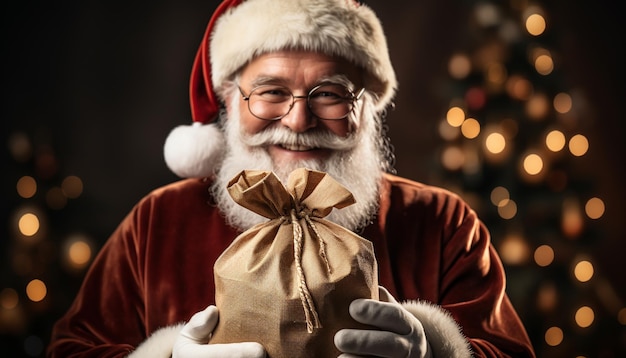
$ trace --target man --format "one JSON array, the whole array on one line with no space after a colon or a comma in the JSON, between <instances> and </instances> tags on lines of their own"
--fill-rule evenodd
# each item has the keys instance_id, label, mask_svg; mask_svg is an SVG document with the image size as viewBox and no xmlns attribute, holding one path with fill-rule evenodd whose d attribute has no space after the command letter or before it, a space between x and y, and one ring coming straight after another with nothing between
<instances>
[{"instance_id":1,"label":"man","mask_svg":"<svg viewBox=\"0 0 626 358\"><path fill-rule=\"evenodd\" d=\"M328 218L372 241L378 265L381 300L359 299L350 304L350 316L373 327L369 330L339 329L332 342L343 357L468 357L535 356L527 335L506 294L504 271L486 230L475 214L459 197L449 192L388 174L392 155L383 129L382 116L392 100L397 85L381 24L370 8L350 0L225 0L212 17L194 63L190 85L193 125L177 127L166 140L165 156L168 166L180 176L189 178L156 190L141 201L121 224L97 256L71 309L55 324L49 357L94 356L121 357L263 357L266 353L261 341L209 345L211 334L218 322L220 307L215 307L213 263L238 234L265 219L232 202L225 185L243 169L272 170L282 181L296 168L305 167L328 173L351 191L357 204L333 212Z\"/></svg>"}]
</instances>

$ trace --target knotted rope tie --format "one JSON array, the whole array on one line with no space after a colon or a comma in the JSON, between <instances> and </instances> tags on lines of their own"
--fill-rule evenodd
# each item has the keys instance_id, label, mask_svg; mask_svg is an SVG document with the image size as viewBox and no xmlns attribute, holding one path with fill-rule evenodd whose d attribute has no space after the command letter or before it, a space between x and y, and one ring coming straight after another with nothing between
<instances>
[{"instance_id":1,"label":"knotted rope tie","mask_svg":"<svg viewBox=\"0 0 626 358\"><path fill-rule=\"evenodd\" d=\"M312 333L314 329L322 327L311 295L306 282L306 278L302 268L302 263L303 233L303 229L299 222L299 217L304 218L317 237L320 243L320 254L326 265L327 271L330 275L331 270L326 253L326 244L316 227L310 218L309 213L304 210L297 214L295 209L291 209L291 220L293 229L294 245L294 256L298 281L298 288L301 300L304 310L308 333Z\"/></svg>"}]
</instances>

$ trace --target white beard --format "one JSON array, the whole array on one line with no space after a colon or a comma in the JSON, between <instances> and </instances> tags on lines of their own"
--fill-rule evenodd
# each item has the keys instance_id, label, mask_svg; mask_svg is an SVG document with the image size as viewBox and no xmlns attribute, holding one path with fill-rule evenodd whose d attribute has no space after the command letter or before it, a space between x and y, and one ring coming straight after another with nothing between
<instances>
[{"instance_id":1,"label":"white beard","mask_svg":"<svg viewBox=\"0 0 626 358\"><path fill-rule=\"evenodd\" d=\"M384 172L390 169L390 150L379 119L374 116L375 110L368 104L372 102L364 95L360 118L355 121L361 124L354 132L346 138L337 136L329 131L313 131L297 134L280 125L270 125L266 130L254 135L243 134L240 125L238 106L233 104L227 120L223 121L226 144L226 152L222 163L216 175L216 179L211 189L217 204L229 224L241 230L245 230L256 224L267 221L267 219L241 206L233 201L227 190L227 183L243 170L254 170L273 171L284 184L292 170L304 167L313 170L326 172L350 191L357 203L338 210L334 210L325 218L354 231L363 228L372 220L378 209L380 180ZM317 147L332 149L332 153L327 160L305 160L274 163L266 149L267 143L297 143ZM237 101L239 96L233 96Z\"/></svg>"}]
</instances>

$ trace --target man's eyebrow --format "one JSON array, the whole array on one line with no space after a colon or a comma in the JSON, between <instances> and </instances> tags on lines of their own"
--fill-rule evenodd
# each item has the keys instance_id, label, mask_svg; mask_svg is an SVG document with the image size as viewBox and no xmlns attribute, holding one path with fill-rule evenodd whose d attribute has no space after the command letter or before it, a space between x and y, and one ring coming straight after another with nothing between
<instances>
[{"instance_id":1,"label":"man's eyebrow","mask_svg":"<svg viewBox=\"0 0 626 358\"><path fill-rule=\"evenodd\" d=\"M334 74L336 75L325 76L320 79L318 83L330 82L333 83L342 85L351 90L354 90L354 86L353 82L349 80L349 79L346 75L340 74Z\"/></svg>"},{"instance_id":2,"label":"man's eyebrow","mask_svg":"<svg viewBox=\"0 0 626 358\"><path fill-rule=\"evenodd\" d=\"M333 74L335 75L324 76L318 79L318 81L310 87L315 87L316 85L329 82L339 84L344 86L351 90L355 90L353 82L345 75L341 74ZM251 85L253 88L258 86L271 84L274 85L278 85L287 86L290 81L286 78L281 77L265 76L260 76L251 81Z\"/></svg>"},{"instance_id":3,"label":"man's eyebrow","mask_svg":"<svg viewBox=\"0 0 626 358\"><path fill-rule=\"evenodd\" d=\"M286 86L288 82L287 79L279 77L263 76L262 76L255 78L251 83L252 87L256 87L258 86L271 84L276 85L281 85Z\"/></svg>"}]
</instances>

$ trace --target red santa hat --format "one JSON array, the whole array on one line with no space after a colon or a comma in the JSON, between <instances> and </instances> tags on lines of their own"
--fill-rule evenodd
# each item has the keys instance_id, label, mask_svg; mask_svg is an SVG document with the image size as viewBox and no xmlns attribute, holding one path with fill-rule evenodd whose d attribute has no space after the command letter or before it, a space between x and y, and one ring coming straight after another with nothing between
<instances>
[{"instance_id":1,"label":"red santa hat","mask_svg":"<svg viewBox=\"0 0 626 358\"><path fill-rule=\"evenodd\" d=\"M169 168L180 177L202 177L212 175L222 153L225 144L222 131L214 123L218 115L220 100L218 96L224 82L228 80L251 60L260 55L278 50L293 49L309 50L343 58L364 69L364 85L367 91L375 95L375 108L382 111L391 103L397 86L395 74L390 60L385 36L380 21L371 9L352 0L225 0L217 8L208 25L193 64L190 82L190 101L193 124L177 126L167 137L164 148L165 161Z\"/></svg>"}]
</instances>

